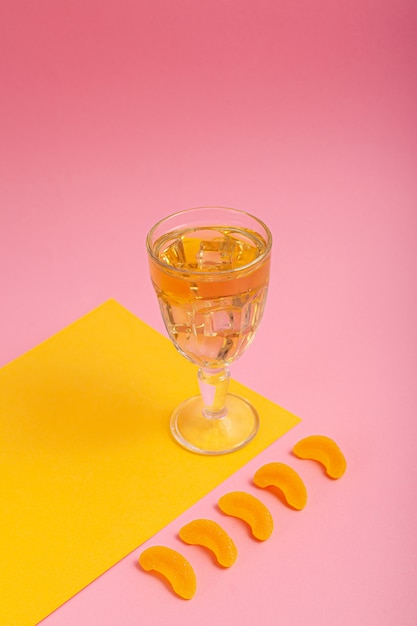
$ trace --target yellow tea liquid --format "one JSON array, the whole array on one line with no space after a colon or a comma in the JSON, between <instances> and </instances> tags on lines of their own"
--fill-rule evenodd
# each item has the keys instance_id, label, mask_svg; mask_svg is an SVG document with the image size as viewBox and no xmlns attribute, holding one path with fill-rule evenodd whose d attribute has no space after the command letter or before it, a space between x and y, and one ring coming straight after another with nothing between
<instances>
[{"instance_id":1,"label":"yellow tea liquid","mask_svg":"<svg viewBox=\"0 0 417 626\"><path fill-rule=\"evenodd\" d=\"M240 356L252 340L263 313L268 288L270 255L265 255L267 245L264 239L254 231L238 227L211 226L196 228L186 228L165 234L156 241L153 247L154 255L160 262L150 258L151 277L159 302L163 319L170 337L180 352L199 366L214 368L231 362Z\"/></svg>"}]
</instances>

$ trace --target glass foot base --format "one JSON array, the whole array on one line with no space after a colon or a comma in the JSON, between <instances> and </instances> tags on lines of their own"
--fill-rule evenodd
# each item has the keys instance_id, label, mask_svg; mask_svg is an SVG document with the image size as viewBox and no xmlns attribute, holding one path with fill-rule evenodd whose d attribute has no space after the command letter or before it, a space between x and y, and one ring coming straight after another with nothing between
<instances>
[{"instance_id":1,"label":"glass foot base","mask_svg":"<svg viewBox=\"0 0 417 626\"><path fill-rule=\"evenodd\" d=\"M201 396L192 397L178 406L171 417L171 431L174 437L181 445L189 450L200 454L215 455L230 453L241 448L254 438L259 428L259 417L256 411L248 401L233 394L227 394L225 406L228 413L222 417L207 418L203 413L204 405Z\"/></svg>"}]
</instances>

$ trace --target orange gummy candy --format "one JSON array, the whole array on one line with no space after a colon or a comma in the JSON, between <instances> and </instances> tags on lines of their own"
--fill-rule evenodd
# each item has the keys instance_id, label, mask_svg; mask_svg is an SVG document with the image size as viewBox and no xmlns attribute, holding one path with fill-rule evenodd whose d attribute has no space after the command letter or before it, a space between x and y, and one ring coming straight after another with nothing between
<instances>
[{"instance_id":1,"label":"orange gummy candy","mask_svg":"<svg viewBox=\"0 0 417 626\"><path fill-rule=\"evenodd\" d=\"M297 442L293 448L293 453L299 458L313 460L321 463L324 467L328 476L334 479L339 479L344 475L347 466L345 457L339 447L333 439L323 435L310 435Z\"/></svg>"},{"instance_id":2,"label":"orange gummy candy","mask_svg":"<svg viewBox=\"0 0 417 626\"><path fill-rule=\"evenodd\" d=\"M144 550L141 554L138 560L140 565L145 571L158 573L169 583L176 594L184 599L191 599L194 595L196 591L196 577L193 569L189 562L178 552L170 548L163 546L154 546Z\"/></svg>"},{"instance_id":3,"label":"orange gummy candy","mask_svg":"<svg viewBox=\"0 0 417 626\"><path fill-rule=\"evenodd\" d=\"M263 541L269 538L273 531L273 519L269 510L258 498L246 492L240 491L235 491L225 494L220 498L218 503L220 508L225 514L242 519L250 526L253 536L257 539Z\"/></svg>"},{"instance_id":4,"label":"orange gummy candy","mask_svg":"<svg viewBox=\"0 0 417 626\"><path fill-rule=\"evenodd\" d=\"M207 519L197 519L182 527L179 532L179 538L187 544L203 546L214 554L219 565L227 568L235 563L237 556L237 549L232 539L222 527L217 522Z\"/></svg>"},{"instance_id":5,"label":"orange gummy candy","mask_svg":"<svg viewBox=\"0 0 417 626\"><path fill-rule=\"evenodd\" d=\"M302 510L305 506L307 502L307 490L301 478L295 470L286 464L277 462L272 462L265 465L258 469L254 477L254 482L259 488L270 488L278 490L279 494L283 496L287 505L297 510Z\"/></svg>"}]
</instances>

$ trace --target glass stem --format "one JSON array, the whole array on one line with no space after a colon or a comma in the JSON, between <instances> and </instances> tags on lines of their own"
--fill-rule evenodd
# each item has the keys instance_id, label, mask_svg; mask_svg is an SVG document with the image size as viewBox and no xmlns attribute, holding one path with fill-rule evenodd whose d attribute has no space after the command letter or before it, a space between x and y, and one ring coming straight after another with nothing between
<instances>
[{"instance_id":1,"label":"glass stem","mask_svg":"<svg viewBox=\"0 0 417 626\"><path fill-rule=\"evenodd\" d=\"M198 371L198 378L200 390L204 404L203 414L208 418L212 419L224 417L227 413L227 409L225 405L226 396L228 391L230 375L228 366L214 369L210 368L200 368Z\"/></svg>"}]
</instances>

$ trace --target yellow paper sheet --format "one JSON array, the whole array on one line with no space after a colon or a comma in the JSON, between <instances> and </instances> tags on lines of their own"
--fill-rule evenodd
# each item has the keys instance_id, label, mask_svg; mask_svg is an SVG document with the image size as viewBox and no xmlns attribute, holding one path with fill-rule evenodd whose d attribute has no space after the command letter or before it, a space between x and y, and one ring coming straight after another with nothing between
<instances>
[{"instance_id":1,"label":"yellow paper sheet","mask_svg":"<svg viewBox=\"0 0 417 626\"><path fill-rule=\"evenodd\" d=\"M209 458L184 451L169 435L170 411L183 399L198 392L195 367L176 352L169 340L150 328L112 299L0 370L0 483L1 505L0 560L0 624L7 626L31 626L35 624L175 518L298 422L298 418L236 382L232 382L235 392L241 393L256 405L261 417L260 433L246 448L229 455Z\"/></svg>"}]
</instances>

